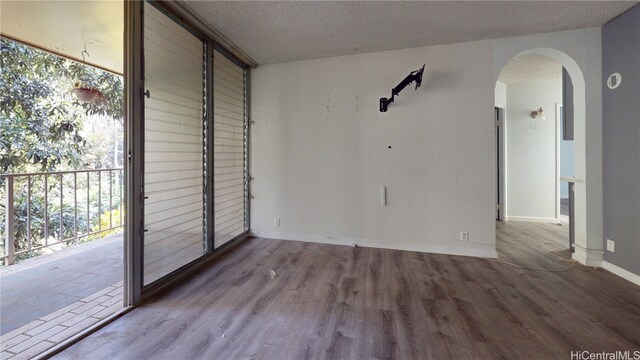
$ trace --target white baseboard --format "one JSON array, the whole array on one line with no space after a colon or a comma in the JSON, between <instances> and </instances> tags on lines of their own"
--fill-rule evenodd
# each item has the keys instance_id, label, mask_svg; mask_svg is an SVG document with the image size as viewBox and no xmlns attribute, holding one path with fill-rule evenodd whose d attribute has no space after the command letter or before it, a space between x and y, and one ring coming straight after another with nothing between
<instances>
[{"instance_id":1,"label":"white baseboard","mask_svg":"<svg viewBox=\"0 0 640 360\"><path fill-rule=\"evenodd\" d=\"M635 274L631 272L621 268L606 261L602 261L602 267L606 270L612 273L633 283L640 286L640 275Z\"/></svg>"},{"instance_id":2,"label":"white baseboard","mask_svg":"<svg viewBox=\"0 0 640 360\"><path fill-rule=\"evenodd\" d=\"M602 250L598 250L585 248L579 245L574 243L574 252L572 256L573 259L586 266L593 267L602 267L603 261L603 256L604 252Z\"/></svg>"},{"instance_id":3,"label":"white baseboard","mask_svg":"<svg viewBox=\"0 0 640 360\"><path fill-rule=\"evenodd\" d=\"M284 240L298 241L350 246L355 246L399 250L454 255L488 258L498 258L495 246L472 243L467 243L463 246L453 245L431 244L405 244L393 243L393 244L364 239L345 237L324 236L312 235L289 234L257 231L252 231L250 236L257 237Z\"/></svg>"},{"instance_id":4,"label":"white baseboard","mask_svg":"<svg viewBox=\"0 0 640 360\"><path fill-rule=\"evenodd\" d=\"M523 221L530 222L551 223L560 223L559 219L555 218L539 217L517 216L507 216L507 221Z\"/></svg>"}]
</instances>

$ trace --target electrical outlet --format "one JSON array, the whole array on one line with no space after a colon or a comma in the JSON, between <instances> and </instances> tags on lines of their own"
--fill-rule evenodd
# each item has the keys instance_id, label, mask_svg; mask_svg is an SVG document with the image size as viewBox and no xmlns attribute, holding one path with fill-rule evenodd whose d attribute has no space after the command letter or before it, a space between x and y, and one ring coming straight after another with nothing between
<instances>
[{"instance_id":1,"label":"electrical outlet","mask_svg":"<svg viewBox=\"0 0 640 360\"><path fill-rule=\"evenodd\" d=\"M459 241L466 242L468 242L469 238L469 232L461 231L460 234Z\"/></svg>"},{"instance_id":2,"label":"electrical outlet","mask_svg":"<svg viewBox=\"0 0 640 360\"><path fill-rule=\"evenodd\" d=\"M275 218L274 221L274 226L276 227L280 227L280 218Z\"/></svg>"},{"instance_id":3,"label":"electrical outlet","mask_svg":"<svg viewBox=\"0 0 640 360\"><path fill-rule=\"evenodd\" d=\"M608 239L607 238L606 247L607 251L611 252L615 252L615 241Z\"/></svg>"}]
</instances>

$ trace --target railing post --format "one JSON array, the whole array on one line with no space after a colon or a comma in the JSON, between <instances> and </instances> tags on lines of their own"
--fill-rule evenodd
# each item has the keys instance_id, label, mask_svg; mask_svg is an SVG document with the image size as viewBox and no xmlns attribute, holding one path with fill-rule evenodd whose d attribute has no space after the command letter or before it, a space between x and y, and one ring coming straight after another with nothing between
<instances>
[{"instance_id":1,"label":"railing post","mask_svg":"<svg viewBox=\"0 0 640 360\"><path fill-rule=\"evenodd\" d=\"M44 235L45 245L48 245L48 237L49 239L48 230L48 220L49 222L48 215L48 178L47 174L44 174Z\"/></svg>"},{"instance_id":2,"label":"railing post","mask_svg":"<svg viewBox=\"0 0 640 360\"><path fill-rule=\"evenodd\" d=\"M60 175L60 184L59 182L60 187L59 192L60 190L60 205L59 234L59 241L62 241L64 237L63 235L64 231L64 215L63 204L64 206L63 199L63 178L64 176L62 172Z\"/></svg>"},{"instance_id":3,"label":"railing post","mask_svg":"<svg viewBox=\"0 0 640 360\"><path fill-rule=\"evenodd\" d=\"M27 174L27 230L27 247L30 252L32 247L31 226L31 176Z\"/></svg>"},{"instance_id":4,"label":"railing post","mask_svg":"<svg viewBox=\"0 0 640 360\"><path fill-rule=\"evenodd\" d=\"M120 179L123 173L123 168L112 169L82 170L70 171L15 174L0 174L0 179L6 179L5 188L6 199L4 204L6 216L4 224L5 236L0 235L0 245L4 244L5 251L2 255L4 265L11 265L15 263L16 255L19 257L26 253L26 258L32 255L35 250L78 239L78 198L77 194L78 180L78 174L87 174L87 195L86 199L87 229L80 237L91 235L114 229L114 225L118 221L117 227L124 227L123 221L124 217L121 203L120 210L120 221L114 220L112 212L114 192L119 192L120 201L122 204L123 188ZM44 201L42 210L35 209L38 214L42 211L44 220L35 219L42 223L44 235L44 245L39 241L34 244L33 238L40 235L40 228L36 229L35 236L32 228L34 208L32 200L33 186L38 190L38 186L33 184L33 177L43 176L44 185L43 189ZM64 204L64 178L65 174L73 174L73 219L74 223L71 237L65 239ZM51 243L49 237L51 230L49 226L50 215L48 210L49 202L49 184L54 190L59 186L60 198L60 215L59 234L54 234ZM91 173L98 173L98 219L99 223L96 231L92 233L91 220ZM99 216L102 209L103 195L102 172L108 172L108 179L109 183L108 196L109 223L106 227L101 225ZM16 213L16 202L21 204L25 194L21 193L15 194L16 178L19 189L22 189L20 177L26 178L26 220L18 217ZM60 176L60 179L55 179L50 185L49 176ZM26 235L26 243L20 243L22 235ZM118 182L118 191L112 187ZM18 225L23 224L27 225L25 229Z\"/></svg>"},{"instance_id":5,"label":"railing post","mask_svg":"<svg viewBox=\"0 0 640 360\"><path fill-rule=\"evenodd\" d=\"M6 260L5 265L10 265L15 262L14 251L15 242L14 225L14 206L13 202L14 194L14 180L12 176L6 176L6 188L5 195L6 193L5 216L5 249L7 257Z\"/></svg>"}]
</instances>

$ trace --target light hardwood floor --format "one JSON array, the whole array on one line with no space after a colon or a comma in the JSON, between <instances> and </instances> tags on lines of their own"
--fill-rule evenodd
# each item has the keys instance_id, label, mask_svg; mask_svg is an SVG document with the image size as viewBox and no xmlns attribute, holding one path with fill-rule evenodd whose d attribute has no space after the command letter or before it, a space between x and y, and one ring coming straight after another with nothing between
<instances>
[{"instance_id":1,"label":"light hardwood floor","mask_svg":"<svg viewBox=\"0 0 640 360\"><path fill-rule=\"evenodd\" d=\"M322 358L349 359L389 358L406 359L570 359L570 351L581 350L597 351L640 350L640 288L603 270L575 265L563 273L523 269L486 259L253 238L248 240L204 270L102 329L55 357L61 359L295 359ZM522 265L560 269L567 266L568 251L562 251L563 228L557 225L510 222L498 224L498 250L502 259ZM560 245L540 244L560 240Z\"/></svg>"}]
</instances>

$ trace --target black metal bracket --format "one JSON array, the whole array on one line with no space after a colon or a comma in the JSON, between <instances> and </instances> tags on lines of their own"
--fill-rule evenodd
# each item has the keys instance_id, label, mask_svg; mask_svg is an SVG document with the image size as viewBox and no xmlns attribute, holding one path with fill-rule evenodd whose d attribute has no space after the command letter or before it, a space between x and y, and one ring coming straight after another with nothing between
<instances>
[{"instance_id":1,"label":"black metal bracket","mask_svg":"<svg viewBox=\"0 0 640 360\"><path fill-rule=\"evenodd\" d=\"M414 81L416 82L416 90L421 85L425 64L418 70L412 71L402 82L392 89L392 96L389 98L380 98L380 112L386 112L389 104L393 102L396 95L398 95L403 89Z\"/></svg>"}]
</instances>

